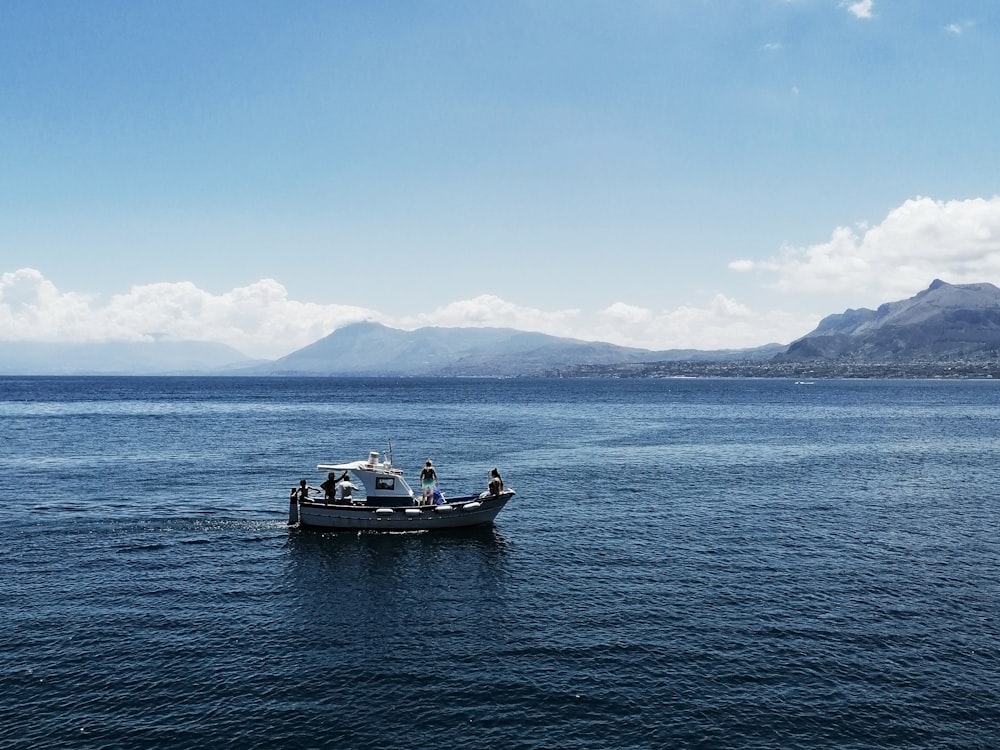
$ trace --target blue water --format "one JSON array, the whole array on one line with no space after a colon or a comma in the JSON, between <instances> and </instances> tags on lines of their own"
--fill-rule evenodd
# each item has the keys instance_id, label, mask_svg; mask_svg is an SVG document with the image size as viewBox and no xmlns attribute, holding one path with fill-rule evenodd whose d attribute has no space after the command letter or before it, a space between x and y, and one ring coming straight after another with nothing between
<instances>
[{"instance_id":1,"label":"blue water","mask_svg":"<svg viewBox=\"0 0 1000 750\"><path fill-rule=\"evenodd\" d=\"M0 387L0 748L992 748L1000 745L1000 383L993 382L716 380L309 380L146 378L5 378ZM483 489L494 464L518 493L491 528L455 534L303 533L286 525L288 489L301 478L320 481L315 465L385 451L391 438L395 461L412 479L426 458L433 458L446 494Z\"/></svg>"}]
</instances>

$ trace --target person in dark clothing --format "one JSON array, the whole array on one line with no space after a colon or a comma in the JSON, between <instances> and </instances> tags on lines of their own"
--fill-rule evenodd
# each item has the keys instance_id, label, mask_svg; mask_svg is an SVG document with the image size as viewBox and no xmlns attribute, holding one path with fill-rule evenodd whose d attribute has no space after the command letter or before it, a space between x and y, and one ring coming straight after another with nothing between
<instances>
[{"instance_id":1,"label":"person in dark clothing","mask_svg":"<svg viewBox=\"0 0 1000 750\"><path fill-rule=\"evenodd\" d=\"M491 471L488 486L490 494L495 496L500 494L504 490L503 480L498 470L495 466Z\"/></svg>"},{"instance_id":2,"label":"person in dark clothing","mask_svg":"<svg viewBox=\"0 0 1000 750\"><path fill-rule=\"evenodd\" d=\"M309 492L316 489L308 485L307 480L303 479L299 482L298 497L299 501L310 501Z\"/></svg>"}]
</instances>

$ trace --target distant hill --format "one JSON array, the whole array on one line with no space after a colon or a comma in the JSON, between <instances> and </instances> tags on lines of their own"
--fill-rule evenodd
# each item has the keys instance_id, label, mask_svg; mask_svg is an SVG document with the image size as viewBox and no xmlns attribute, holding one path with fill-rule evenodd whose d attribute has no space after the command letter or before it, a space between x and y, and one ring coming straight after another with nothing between
<instances>
[{"instance_id":1,"label":"distant hill","mask_svg":"<svg viewBox=\"0 0 1000 750\"><path fill-rule=\"evenodd\" d=\"M815 330L788 345L771 344L751 349L654 351L502 328L457 328L427 327L407 332L371 322L348 325L278 360L257 362L226 346L200 342L157 341L138 343L62 344L0 342L0 375L175 374L282 376L464 376L507 377L541 375L623 377L662 377L684 375L750 376L784 376L801 370L833 376L901 376L938 374L913 363L933 363L948 376L958 372L952 364L977 365L960 371L975 376L1000 361L1000 289L989 283L954 285L936 279L927 289L909 299L883 304L877 310L853 309L824 318Z\"/></svg>"},{"instance_id":2,"label":"distant hill","mask_svg":"<svg viewBox=\"0 0 1000 750\"><path fill-rule=\"evenodd\" d=\"M815 330L790 344L788 349L775 357L775 362L849 360L875 362L889 362L997 359L1000 348L1000 289L989 283L954 285L936 279L927 289L908 299L881 305L877 310L857 309L824 318Z\"/></svg>"},{"instance_id":3,"label":"distant hill","mask_svg":"<svg viewBox=\"0 0 1000 750\"><path fill-rule=\"evenodd\" d=\"M257 369L268 374L323 374L365 376L400 375L418 376L479 375L509 376L533 373L579 357L605 362L629 361L649 353L606 344L585 343L546 335L499 328L441 328L429 327L410 332L391 328L372 322L363 322L344 327L304 348Z\"/></svg>"},{"instance_id":4,"label":"distant hill","mask_svg":"<svg viewBox=\"0 0 1000 750\"><path fill-rule=\"evenodd\" d=\"M784 347L777 345L759 350L729 350L713 353L690 350L653 351L559 337L504 328L449 328L429 327L407 332L368 321L340 328L326 337L273 362L252 369L256 374L283 375L399 376L515 376L551 373L564 366L586 364L615 365L673 359L724 358L752 356L765 359Z\"/></svg>"},{"instance_id":5,"label":"distant hill","mask_svg":"<svg viewBox=\"0 0 1000 750\"><path fill-rule=\"evenodd\" d=\"M179 342L159 340L146 342L56 343L28 342L0 342L0 374L15 375L79 375L122 374L135 375L168 374L209 374L223 372L230 368L251 365L255 361L226 345L204 342Z\"/></svg>"}]
</instances>

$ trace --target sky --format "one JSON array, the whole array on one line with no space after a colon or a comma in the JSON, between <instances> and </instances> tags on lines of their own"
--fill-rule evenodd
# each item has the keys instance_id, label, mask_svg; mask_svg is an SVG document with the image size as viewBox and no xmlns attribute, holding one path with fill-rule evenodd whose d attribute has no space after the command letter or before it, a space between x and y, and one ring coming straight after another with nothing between
<instances>
[{"instance_id":1,"label":"sky","mask_svg":"<svg viewBox=\"0 0 1000 750\"><path fill-rule=\"evenodd\" d=\"M0 5L0 341L198 340L225 343L253 357L279 357L361 319L406 329L424 326L502 326L649 349L740 348L791 341L810 332L824 316L913 296L938 278L950 283L1000 283L1000 4L993 0L511 0L500 2L202 0L4 0Z\"/></svg>"}]
</instances>

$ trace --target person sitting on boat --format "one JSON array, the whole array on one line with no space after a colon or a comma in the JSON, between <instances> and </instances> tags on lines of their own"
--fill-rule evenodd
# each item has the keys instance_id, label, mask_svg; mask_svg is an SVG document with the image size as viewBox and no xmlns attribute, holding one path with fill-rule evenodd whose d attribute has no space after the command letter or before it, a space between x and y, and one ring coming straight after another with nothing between
<instances>
[{"instance_id":1,"label":"person sitting on boat","mask_svg":"<svg viewBox=\"0 0 1000 750\"><path fill-rule=\"evenodd\" d=\"M344 504L349 504L353 501L352 492L357 487L347 479L346 472L339 484L341 491L341 502Z\"/></svg>"},{"instance_id":2,"label":"person sitting on boat","mask_svg":"<svg viewBox=\"0 0 1000 750\"><path fill-rule=\"evenodd\" d=\"M316 489L308 485L306 479L300 480L299 487L297 491L299 501L310 501L309 492Z\"/></svg>"},{"instance_id":3,"label":"person sitting on boat","mask_svg":"<svg viewBox=\"0 0 1000 750\"><path fill-rule=\"evenodd\" d=\"M497 468L495 466L490 473L490 479L488 485L489 493L494 496L498 495L502 492L504 487L502 478Z\"/></svg>"},{"instance_id":4,"label":"person sitting on boat","mask_svg":"<svg viewBox=\"0 0 1000 750\"><path fill-rule=\"evenodd\" d=\"M422 504L430 504L433 499L433 493L437 483L437 476L431 460L429 458L420 474L421 488L422 492L421 501Z\"/></svg>"}]
</instances>

